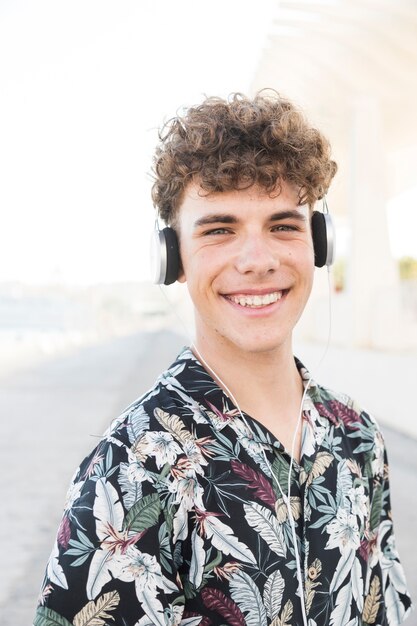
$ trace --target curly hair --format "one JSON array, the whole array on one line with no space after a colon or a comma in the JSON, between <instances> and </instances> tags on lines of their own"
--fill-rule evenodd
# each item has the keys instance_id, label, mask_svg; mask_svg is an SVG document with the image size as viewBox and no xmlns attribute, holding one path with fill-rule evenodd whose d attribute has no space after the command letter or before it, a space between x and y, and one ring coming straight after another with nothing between
<instances>
[{"instance_id":1,"label":"curly hair","mask_svg":"<svg viewBox=\"0 0 417 626\"><path fill-rule=\"evenodd\" d=\"M330 157L330 144L320 132L309 124L302 112L289 101L272 90L263 90L251 99L239 93L231 94L227 100L216 97L207 98L199 105L188 108L182 116L174 117L165 124L159 134L160 143L157 148L154 159L154 183L152 189L152 198L161 218L169 225L173 225L187 185L195 181L206 194L249 188L254 184L272 195L279 195L283 180L293 185L299 190L299 204L308 204L311 208L316 201L324 196L337 169L337 165Z\"/></svg>"}]
</instances>

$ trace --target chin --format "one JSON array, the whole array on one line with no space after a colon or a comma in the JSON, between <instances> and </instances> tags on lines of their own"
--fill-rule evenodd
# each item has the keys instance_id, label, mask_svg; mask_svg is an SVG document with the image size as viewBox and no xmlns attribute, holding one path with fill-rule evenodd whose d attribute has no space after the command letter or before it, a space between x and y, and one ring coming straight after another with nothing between
<instances>
[{"instance_id":1,"label":"chin","mask_svg":"<svg viewBox=\"0 0 417 626\"><path fill-rule=\"evenodd\" d=\"M268 337L262 338L257 337L243 342L241 340L234 342L236 347L243 352L250 353L254 355L267 354L271 354L284 349L290 344L291 346L291 338L286 337L274 338Z\"/></svg>"}]
</instances>

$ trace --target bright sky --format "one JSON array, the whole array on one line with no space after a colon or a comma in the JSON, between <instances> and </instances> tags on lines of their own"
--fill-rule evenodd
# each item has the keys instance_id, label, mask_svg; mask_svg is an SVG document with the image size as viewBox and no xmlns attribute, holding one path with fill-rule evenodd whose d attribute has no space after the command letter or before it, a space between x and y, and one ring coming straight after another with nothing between
<instances>
[{"instance_id":1,"label":"bright sky","mask_svg":"<svg viewBox=\"0 0 417 626\"><path fill-rule=\"evenodd\" d=\"M149 174L152 150L156 142L156 128L182 105L200 101L203 95L225 95L232 91L248 91L263 44L272 6L271 0L261 0L253 12L253 2L213 0L209 3L192 0L126 0L120 2L101 0L72 0L68 2L53 0L3 0L0 6L0 134L0 197L3 217L0 238L0 279L22 279L39 282L55 277L77 282L100 280L137 280L148 276L148 248L154 213L149 194Z\"/></svg>"},{"instance_id":2,"label":"bright sky","mask_svg":"<svg viewBox=\"0 0 417 626\"><path fill-rule=\"evenodd\" d=\"M2 0L0 7L0 204L2 217L0 235L0 280L22 280L30 282L45 282L54 279L78 283L120 280L140 280L148 277L149 240L154 218L150 195L151 154L156 142L156 128L182 105L193 104L201 100L203 95L226 95L233 91L247 92L260 57L273 11L274 1L212 0L208 3L195 0L73 0L66 2L55 0Z\"/></svg>"}]
</instances>

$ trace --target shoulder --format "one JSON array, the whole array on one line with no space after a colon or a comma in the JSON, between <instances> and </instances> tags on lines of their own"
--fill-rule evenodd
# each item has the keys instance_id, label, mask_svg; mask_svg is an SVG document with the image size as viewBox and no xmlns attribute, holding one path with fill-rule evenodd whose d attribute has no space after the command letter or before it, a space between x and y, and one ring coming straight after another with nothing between
<instances>
[{"instance_id":1,"label":"shoulder","mask_svg":"<svg viewBox=\"0 0 417 626\"><path fill-rule=\"evenodd\" d=\"M355 399L346 393L335 391L325 386L315 383L313 383L309 394L319 414L326 418L336 427L340 428L345 431L351 431L356 430L374 432L380 432L380 428L377 419L362 405Z\"/></svg>"},{"instance_id":2,"label":"shoulder","mask_svg":"<svg viewBox=\"0 0 417 626\"><path fill-rule=\"evenodd\" d=\"M323 419L328 421L334 427L347 432L354 430L369 431L375 432L380 431L379 424L373 415L362 405L348 394L334 390L325 385L319 383L311 377L309 372L297 357L295 357L296 364L305 386L308 386L307 403L312 410L317 412Z\"/></svg>"},{"instance_id":3,"label":"shoulder","mask_svg":"<svg viewBox=\"0 0 417 626\"><path fill-rule=\"evenodd\" d=\"M96 473L108 475L116 473L127 464L131 466L133 462L143 464L150 471L159 470L161 461L168 462L182 452L184 445L189 441L197 423L205 425L207 421L203 414L203 408L198 401L198 395L195 391L193 383L189 384L189 370L191 366L188 357L188 351L184 350L170 367L163 371L151 388L126 407L111 423L91 453L84 459L74 477L89 476Z\"/></svg>"},{"instance_id":4,"label":"shoulder","mask_svg":"<svg viewBox=\"0 0 417 626\"><path fill-rule=\"evenodd\" d=\"M192 414L187 408L191 399L174 374L183 371L177 360L174 366L165 370L149 390L133 402L115 418L88 456L81 462L72 479L64 510L71 513L70 517L79 522L79 528L85 526L84 520L98 503L105 500L101 493L106 490L109 506L113 507L120 501L126 510L130 510L134 504L147 495L155 494L166 486L169 470L188 449L193 423Z\"/></svg>"},{"instance_id":5,"label":"shoulder","mask_svg":"<svg viewBox=\"0 0 417 626\"><path fill-rule=\"evenodd\" d=\"M190 383L188 373L190 365L187 361L188 350L184 350L177 359L170 367L163 371L149 390L130 404L120 415L113 420L105 436L122 440L128 445L132 446L147 432L171 430L170 418L178 418L191 429L193 420L197 419L200 406L196 398L197 394Z\"/></svg>"},{"instance_id":6,"label":"shoulder","mask_svg":"<svg viewBox=\"0 0 417 626\"><path fill-rule=\"evenodd\" d=\"M314 408L326 430L327 445L337 451L341 459L347 459L353 462L357 462L368 476L378 477L382 478L386 470L387 461L384 438L378 421L373 414L349 395L345 393L334 391L322 385L313 384L310 395Z\"/></svg>"}]
</instances>

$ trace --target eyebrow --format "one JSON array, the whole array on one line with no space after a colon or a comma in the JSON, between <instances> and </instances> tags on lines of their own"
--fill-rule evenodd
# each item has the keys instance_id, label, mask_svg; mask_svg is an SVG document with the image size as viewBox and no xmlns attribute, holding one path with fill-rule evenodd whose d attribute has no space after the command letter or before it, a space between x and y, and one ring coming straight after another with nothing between
<instances>
[{"instance_id":1,"label":"eyebrow","mask_svg":"<svg viewBox=\"0 0 417 626\"><path fill-rule=\"evenodd\" d=\"M225 224L236 224L239 220L236 216L228 214L211 214L200 218L195 221L194 226L196 228L203 226L220 223ZM296 210L288 210L274 213L269 217L269 221L274 221L272 222L281 221L287 219L294 219L298 221L305 222L306 218L305 215Z\"/></svg>"},{"instance_id":2,"label":"eyebrow","mask_svg":"<svg viewBox=\"0 0 417 626\"><path fill-rule=\"evenodd\" d=\"M298 221L302 222L306 221L306 216L302 213L296 210L288 210L286 211L278 212L271 215L270 217L270 221L278 221L286 219L294 219Z\"/></svg>"},{"instance_id":3,"label":"eyebrow","mask_svg":"<svg viewBox=\"0 0 417 626\"><path fill-rule=\"evenodd\" d=\"M200 218L195 221L194 227L198 227L212 224L219 223L233 224L238 222L238 219L236 217L229 214L212 214Z\"/></svg>"}]
</instances>

